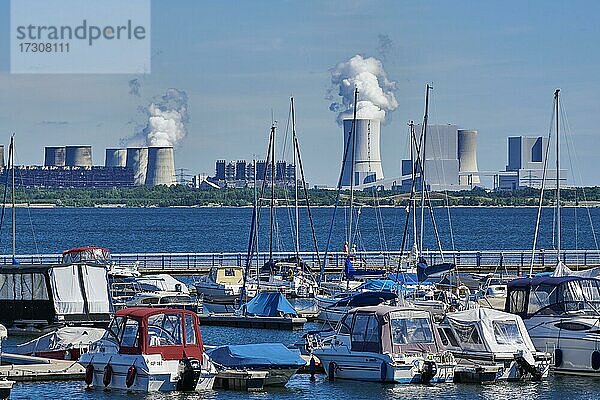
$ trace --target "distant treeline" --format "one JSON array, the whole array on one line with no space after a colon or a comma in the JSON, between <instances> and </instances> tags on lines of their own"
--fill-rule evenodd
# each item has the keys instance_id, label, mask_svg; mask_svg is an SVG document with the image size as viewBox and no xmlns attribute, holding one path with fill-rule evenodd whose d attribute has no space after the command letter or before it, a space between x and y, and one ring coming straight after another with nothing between
<instances>
[{"instance_id":1,"label":"distant treeline","mask_svg":"<svg viewBox=\"0 0 600 400\"><path fill-rule=\"evenodd\" d=\"M129 207L208 206L252 206L255 195L253 189L222 189L200 190L179 185L170 187L165 186L103 189L79 188L19 188L15 190L15 203L46 204L71 207L91 207L105 205L120 205ZM487 191L480 188L469 191L451 192L444 193L440 192L431 193L430 198L435 206L536 206L539 202L540 191L536 189L523 189L512 191ZM388 191L354 193L356 205L407 206L411 194ZM561 198L565 204L573 205L600 202L600 186L583 188L562 189ZM309 189L308 194L311 206L332 206L336 204L337 192L332 190L318 189ZM277 189L275 196L278 205L294 204L294 194L292 190ZM544 194L543 205L553 205L555 200L554 191L548 190ZM342 191L339 197L340 204L347 204L350 196L349 191ZM270 192L263 194L262 204L268 204L270 197ZM306 204L300 189L300 205ZM7 193L6 199L9 203L12 197ZM4 188L1 184L0 189L5 194ZM420 200L420 192L415 196Z\"/></svg>"}]
</instances>

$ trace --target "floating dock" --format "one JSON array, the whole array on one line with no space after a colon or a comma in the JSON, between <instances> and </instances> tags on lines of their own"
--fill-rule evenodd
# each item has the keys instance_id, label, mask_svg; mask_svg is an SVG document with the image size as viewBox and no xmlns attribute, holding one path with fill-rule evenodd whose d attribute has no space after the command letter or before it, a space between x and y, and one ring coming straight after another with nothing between
<instances>
[{"instance_id":1,"label":"floating dock","mask_svg":"<svg viewBox=\"0 0 600 400\"><path fill-rule=\"evenodd\" d=\"M273 329L282 330L302 330L307 320L306 318L298 317L273 317L247 316L228 314L198 314L201 325L212 326L221 326L245 328Z\"/></svg>"},{"instance_id":2,"label":"floating dock","mask_svg":"<svg viewBox=\"0 0 600 400\"><path fill-rule=\"evenodd\" d=\"M82 365L75 361L59 360L21 355L16 354L2 353L1 357L0 374L0 379L4 378L18 382L46 381L69 380L83 380L85 376L85 369Z\"/></svg>"}]
</instances>

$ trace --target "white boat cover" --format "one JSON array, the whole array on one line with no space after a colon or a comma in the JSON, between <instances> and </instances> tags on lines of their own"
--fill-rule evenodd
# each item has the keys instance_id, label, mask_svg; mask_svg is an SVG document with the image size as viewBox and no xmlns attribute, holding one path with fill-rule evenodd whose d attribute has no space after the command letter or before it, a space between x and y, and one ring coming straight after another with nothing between
<instances>
[{"instance_id":1,"label":"white boat cover","mask_svg":"<svg viewBox=\"0 0 600 400\"><path fill-rule=\"evenodd\" d=\"M489 308L476 308L447 314L441 325L447 322L457 334L457 338L461 350L477 352L506 353L516 354L520 351L524 351L524 356L534 362L531 353L536 350L520 316Z\"/></svg>"},{"instance_id":2,"label":"white boat cover","mask_svg":"<svg viewBox=\"0 0 600 400\"><path fill-rule=\"evenodd\" d=\"M600 266L591 268L585 270L579 271L574 271L569 268L563 263L559 262L552 274L553 277L574 276L582 277L587 278L600 278Z\"/></svg>"},{"instance_id":3,"label":"white boat cover","mask_svg":"<svg viewBox=\"0 0 600 400\"><path fill-rule=\"evenodd\" d=\"M105 268L96 266L81 265L84 287L85 289L89 313L94 314L98 313L103 314L110 313L110 304L109 293L107 289L108 285L107 280L107 272Z\"/></svg>"},{"instance_id":4,"label":"white boat cover","mask_svg":"<svg viewBox=\"0 0 600 400\"><path fill-rule=\"evenodd\" d=\"M51 268L49 272L51 281L51 285L54 289L52 293L53 297L55 310L57 314L84 314L84 303L82 297L80 283L78 276L78 265L74 264L65 266Z\"/></svg>"},{"instance_id":5,"label":"white boat cover","mask_svg":"<svg viewBox=\"0 0 600 400\"><path fill-rule=\"evenodd\" d=\"M86 347L102 338L106 331L104 329L85 327L65 327L44 335L38 338L16 346L15 352L18 354L31 354L44 352L65 351L74 348Z\"/></svg>"},{"instance_id":6,"label":"white boat cover","mask_svg":"<svg viewBox=\"0 0 600 400\"><path fill-rule=\"evenodd\" d=\"M177 288L180 288L181 293L189 294L189 290L186 284L174 278L170 275L166 274L157 274L155 275L147 275L135 278L135 281L143 285L144 284L150 285L156 287L160 291L169 291L173 292L177 291Z\"/></svg>"}]
</instances>

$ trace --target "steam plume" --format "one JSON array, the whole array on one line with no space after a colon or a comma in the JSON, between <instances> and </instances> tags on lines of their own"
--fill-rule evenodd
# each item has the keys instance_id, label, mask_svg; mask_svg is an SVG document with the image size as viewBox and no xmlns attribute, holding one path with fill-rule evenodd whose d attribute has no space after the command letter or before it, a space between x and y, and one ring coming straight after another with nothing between
<instances>
[{"instance_id":1,"label":"steam plume","mask_svg":"<svg viewBox=\"0 0 600 400\"><path fill-rule=\"evenodd\" d=\"M387 112L391 112L399 106L393 92L397 83L389 80L380 60L373 57L365 58L359 54L341 63L331 70L331 81L332 87L329 92L331 101L330 110L338 113L337 122L341 125L344 119L352 118L354 97L354 89L358 88L359 94L357 105L357 118L363 118L384 120ZM332 95L336 90L341 99L337 99Z\"/></svg>"},{"instance_id":2,"label":"steam plume","mask_svg":"<svg viewBox=\"0 0 600 400\"><path fill-rule=\"evenodd\" d=\"M128 139L123 140L122 144L129 146L171 146L176 147L187 134L187 129L186 125L189 121L188 106L188 97L186 92L182 90L171 88L166 91L163 95L154 99L147 107L142 109L147 118L146 124L138 128L134 136Z\"/></svg>"}]
</instances>

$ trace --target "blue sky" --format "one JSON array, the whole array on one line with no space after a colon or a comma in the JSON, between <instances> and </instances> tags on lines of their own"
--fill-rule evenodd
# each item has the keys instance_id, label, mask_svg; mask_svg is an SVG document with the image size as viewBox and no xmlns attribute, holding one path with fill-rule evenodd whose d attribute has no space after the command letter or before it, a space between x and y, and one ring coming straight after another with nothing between
<instances>
[{"instance_id":1,"label":"blue sky","mask_svg":"<svg viewBox=\"0 0 600 400\"><path fill-rule=\"evenodd\" d=\"M152 73L147 75L17 75L8 73L9 1L0 0L0 122L5 144L11 132L18 133L17 163L42 164L44 145L92 144L95 164L103 164L104 148L117 146L121 138L131 136L136 125L144 121L137 109L170 87L185 90L190 98L190 119L187 136L176 151L176 167L214 174L214 159L248 159L265 153L272 109L283 134L290 94L296 98L298 132L309 183L335 185L342 156L342 134L325 98L329 84L329 69L357 54L377 56L378 34L387 35L393 43L383 62L389 78L397 82L398 108L382 131L382 157L385 176L398 175L401 160L407 153L406 122L422 119L425 83L434 82L431 123L452 123L479 131L478 159L480 171L502 170L506 163L506 138L510 135L546 133L550 122L553 90L560 86L574 144L578 168L573 182L600 186L600 173L597 168L600 71L600 26L597 22L600 3L592 1L551 2L545 1L379 1L357 0L335 1L152 1ZM142 98L129 95L128 80L138 77L142 83Z\"/></svg>"}]
</instances>

